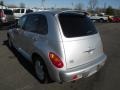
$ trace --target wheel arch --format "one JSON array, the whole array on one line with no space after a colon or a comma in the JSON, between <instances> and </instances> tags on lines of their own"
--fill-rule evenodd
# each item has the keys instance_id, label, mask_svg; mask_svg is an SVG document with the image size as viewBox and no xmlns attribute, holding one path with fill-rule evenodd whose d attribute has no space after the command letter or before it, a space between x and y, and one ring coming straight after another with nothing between
<instances>
[{"instance_id":1,"label":"wheel arch","mask_svg":"<svg viewBox=\"0 0 120 90\"><path fill-rule=\"evenodd\" d=\"M39 58L45 63L42 56L35 52L34 52L31 57L32 59L32 63L34 64L35 63L35 59L38 58Z\"/></svg>"}]
</instances>

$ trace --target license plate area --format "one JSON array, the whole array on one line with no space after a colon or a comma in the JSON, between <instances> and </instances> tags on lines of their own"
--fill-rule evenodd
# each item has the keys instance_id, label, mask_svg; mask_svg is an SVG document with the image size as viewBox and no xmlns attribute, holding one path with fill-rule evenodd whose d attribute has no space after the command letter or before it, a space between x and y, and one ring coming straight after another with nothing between
<instances>
[{"instance_id":1,"label":"license plate area","mask_svg":"<svg viewBox=\"0 0 120 90\"><path fill-rule=\"evenodd\" d=\"M94 67L87 71L82 73L82 77L85 78L90 76L96 73L101 67L100 65L96 65L98 66Z\"/></svg>"}]
</instances>

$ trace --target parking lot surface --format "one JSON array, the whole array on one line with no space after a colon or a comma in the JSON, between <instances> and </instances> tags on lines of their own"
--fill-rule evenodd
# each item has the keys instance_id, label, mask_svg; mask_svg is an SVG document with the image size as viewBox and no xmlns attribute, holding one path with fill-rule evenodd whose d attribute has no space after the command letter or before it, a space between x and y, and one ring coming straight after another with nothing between
<instances>
[{"instance_id":1,"label":"parking lot surface","mask_svg":"<svg viewBox=\"0 0 120 90\"><path fill-rule=\"evenodd\" d=\"M104 50L108 57L105 66L98 72L94 75L90 77L81 79L75 82L71 82L60 84L55 82L51 82L48 84L41 84L36 78L34 74L34 70L32 69L32 65L23 58L19 53L14 50L9 49L8 46L7 42L7 38L6 34L8 29L8 26L1 27L0 30L0 90L120 90L120 23L97 23L96 26L100 32L102 39L104 47Z\"/></svg>"}]
</instances>

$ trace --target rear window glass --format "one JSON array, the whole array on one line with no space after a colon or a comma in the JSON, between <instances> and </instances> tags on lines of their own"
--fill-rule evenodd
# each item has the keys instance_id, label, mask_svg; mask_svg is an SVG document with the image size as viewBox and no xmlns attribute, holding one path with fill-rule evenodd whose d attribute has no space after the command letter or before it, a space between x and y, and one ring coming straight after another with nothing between
<instances>
[{"instance_id":1,"label":"rear window glass","mask_svg":"<svg viewBox=\"0 0 120 90\"><path fill-rule=\"evenodd\" d=\"M13 15L13 14L12 10L4 10L4 13L7 15Z\"/></svg>"},{"instance_id":2,"label":"rear window glass","mask_svg":"<svg viewBox=\"0 0 120 90\"><path fill-rule=\"evenodd\" d=\"M97 33L97 31L94 25L90 19L84 15L79 14L75 13L61 13L60 15L59 13L59 17L58 15L59 19L63 32L64 36L69 37L76 37L85 36L92 35Z\"/></svg>"}]
</instances>

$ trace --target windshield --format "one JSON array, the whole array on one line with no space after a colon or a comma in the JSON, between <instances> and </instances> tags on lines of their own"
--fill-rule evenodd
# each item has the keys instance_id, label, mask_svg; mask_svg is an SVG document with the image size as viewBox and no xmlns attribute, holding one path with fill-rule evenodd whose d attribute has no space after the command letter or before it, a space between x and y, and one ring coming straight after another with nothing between
<instances>
[{"instance_id":1,"label":"windshield","mask_svg":"<svg viewBox=\"0 0 120 90\"><path fill-rule=\"evenodd\" d=\"M4 10L4 13L8 15L13 15L13 14L12 10Z\"/></svg>"}]
</instances>

